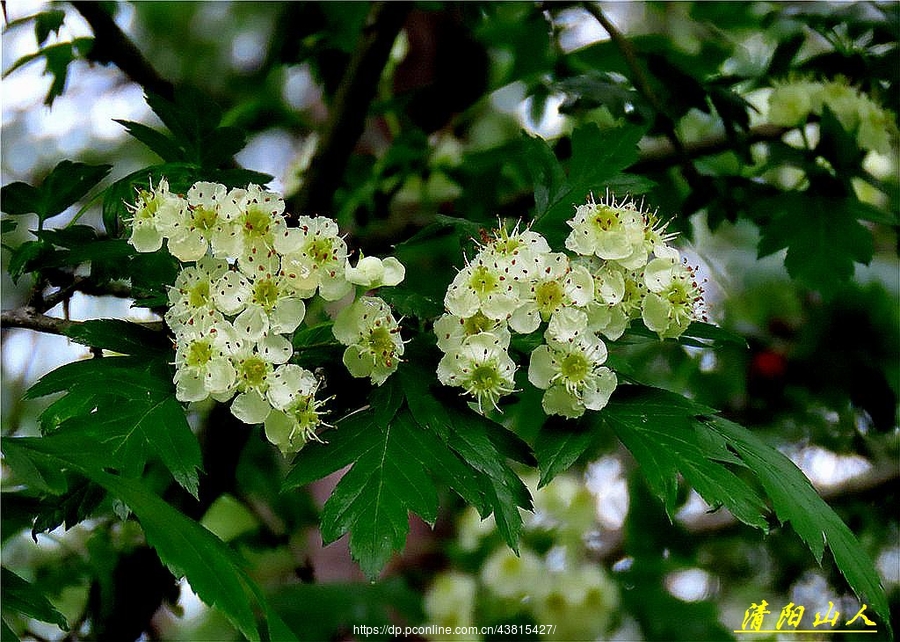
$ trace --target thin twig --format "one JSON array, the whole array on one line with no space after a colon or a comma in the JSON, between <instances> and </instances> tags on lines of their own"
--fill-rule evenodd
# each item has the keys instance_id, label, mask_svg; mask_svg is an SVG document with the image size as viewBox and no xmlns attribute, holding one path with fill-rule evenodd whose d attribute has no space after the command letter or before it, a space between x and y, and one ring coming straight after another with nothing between
<instances>
[{"instance_id":1,"label":"thin twig","mask_svg":"<svg viewBox=\"0 0 900 642\"><path fill-rule=\"evenodd\" d=\"M70 328L84 324L83 322L53 317L44 314L28 306L0 312L0 325L3 329L14 328L22 328L55 335L66 335ZM146 322L138 324L150 330L162 332L165 328L164 322Z\"/></svg>"},{"instance_id":2,"label":"thin twig","mask_svg":"<svg viewBox=\"0 0 900 642\"><path fill-rule=\"evenodd\" d=\"M893 461L887 464L880 464L859 475L852 477L841 483L833 485L815 485L816 490L823 499L831 502L882 490L890 484L895 484L900 477L900 470ZM679 520L680 526L694 537L713 536L738 525L739 521L728 511L723 509ZM606 534L606 538L599 550L595 553L594 557L601 560L615 559L624 553L624 534L620 529Z\"/></svg>"},{"instance_id":3,"label":"thin twig","mask_svg":"<svg viewBox=\"0 0 900 642\"><path fill-rule=\"evenodd\" d=\"M662 171L686 157L691 160L708 156L735 149L735 141L723 133L682 145L682 150L675 150L670 142L645 150L641 153L639 161L629 168L629 172L641 174ZM777 140L781 138L790 128L767 124L752 127L739 141L749 144Z\"/></svg>"},{"instance_id":4,"label":"thin twig","mask_svg":"<svg viewBox=\"0 0 900 642\"><path fill-rule=\"evenodd\" d=\"M174 85L159 75L128 36L121 30L104 8L103 3L92 1L73 1L72 5L85 19L90 25L94 33L94 45L87 56L89 60L104 64L114 64L130 79L144 88L147 92L156 94L171 101L174 96Z\"/></svg>"},{"instance_id":5,"label":"thin twig","mask_svg":"<svg viewBox=\"0 0 900 642\"><path fill-rule=\"evenodd\" d=\"M63 283L51 278L51 283L60 289L43 297L39 310L44 311L52 309L56 305L69 299L77 292L93 296L111 296L121 298L132 298L134 294L129 286L123 284L111 283L100 285L93 282L90 278L76 276L71 278L71 282Z\"/></svg>"},{"instance_id":6,"label":"thin twig","mask_svg":"<svg viewBox=\"0 0 900 642\"><path fill-rule=\"evenodd\" d=\"M372 5L358 45L345 72L332 103L328 119L301 189L292 203L292 210L298 214L309 214L330 209L334 193L340 185L351 154L363 130L370 103L374 99L378 83L394 42L412 5L405 2L377 2Z\"/></svg>"},{"instance_id":7,"label":"thin twig","mask_svg":"<svg viewBox=\"0 0 900 642\"><path fill-rule=\"evenodd\" d=\"M637 55L632 45L606 16L597 4L588 1L583 6L601 25L605 29L623 57L632 75L631 80L635 88L648 102L655 111L664 133L671 143L681 161L686 176L692 183L694 178L699 177L683 144L677 134L674 121L665 111L665 107L649 83L637 59Z\"/></svg>"}]
</instances>

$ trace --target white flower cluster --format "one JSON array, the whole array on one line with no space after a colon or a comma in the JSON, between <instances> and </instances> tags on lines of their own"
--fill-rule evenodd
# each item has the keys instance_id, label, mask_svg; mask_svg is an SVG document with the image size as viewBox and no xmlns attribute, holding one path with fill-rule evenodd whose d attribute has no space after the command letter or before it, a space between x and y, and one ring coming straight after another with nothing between
<instances>
[{"instance_id":1,"label":"white flower cluster","mask_svg":"<svg viewBox=\"0 0 900 642\"><path fill-rule=\"evenodd\" d=\"M665 235L654 214L639 209L632 200L617 202L610 197L598 203L592 199L577 208L564 246L573 254L552 251L544 237L532 230L498 230L484 238L475 257L457 273L444 298L446 312L434 325L439 348L445 353L436 372L442 384L459 387L475 398L480 409L496 407L499 399L515 390L514 375L517 368L508 351L512 333L529 334L543 327L544 343L532 352L528 370L528 381L545 392L542 403L545 413L577 418L587 410L602 410L617 385L616 374L604 365L608 350L600 334L613 341L622 335L632 320L641 317L645 325L662 338L678 337L692 321L703 317L703 293L691 269L667 242L673 235Z\"/></svg>"},{"instance_id":2,"label":"white flower cluster","mask_svg":"<svg viewBox=\"0 0 900 642\"><path fill-rule=\"evenodd\" d=\"M154 189L140 192L132 210L130 243L140 252L158 251L166 239L168 251L184 265L168 295L170 307L164 318L176 336L176 398L186 402L201 401L210 397L222 403L232 399L231 414L247 424L264 423L267 437L286 454L298 451L322 424L322 401L315 397L320 383L310 371L289 362L294 352L290 336L304 320L307 300L316 295L327 302L342 299L358 286L365 289L399 284L405 276L405 268L394 258L363 257L354 267L348 260L348 250L333 219L300 216L296 227L289 227L284 216L285 204L279 195L251 184L245 189L227 189L224 185L197 181L184 196L172 192L164 179ZM336 339L347 347L343 360L352 374L380 385L396 368L403 351L398 325L386 303L376 297L361 297L341 311L333 328Z\"/></svg>"},{"instance_id":3,"label":"white flower cluster","mask_svg":"<svg viewBox=\"0 0 900 642\"><path fill-rule=\"evenodd\" d=\"M619 602L618 589L601 567L588 558L583 537L597 527L595 499L583 482L570 475L562 475L538 490L536 477L527 481L534 492L536 514L525 523L524 539L518 556L504 545L486 550L488 554L479 572L472 576L453 569L438 575L426 593L424 605L430 623L444 627L466 626L495 617L506 623L526 614L538 623L554 623L557 627L541 636L551 640L579 640L596 639L606 633ZM496 527L492 516L482 521L475 508L468 507L459 520L457 534L460 549L468 554L495 540L492 536ZM543 555L528 545L529 537L544 542L549 534L555 544ZM452 636L431 636L435 639L463 639Z\"/></svg>"},{"instance_id":4,"label":"white flower cluster","mask_svg":"<svg viewBox=\"0 0 900 642\"><path fill-rule=\"evenodd\" d=\"M826 106L833 113L845 130L856 135L860 147L883 154L889 154L898 134L895 116L868 96L842 79L824 81L804 80L790 80L775 86L769 98L769 119L773 124L792 127L805 123L811 115L821 116Z\"/></svg>"}]
</instances>

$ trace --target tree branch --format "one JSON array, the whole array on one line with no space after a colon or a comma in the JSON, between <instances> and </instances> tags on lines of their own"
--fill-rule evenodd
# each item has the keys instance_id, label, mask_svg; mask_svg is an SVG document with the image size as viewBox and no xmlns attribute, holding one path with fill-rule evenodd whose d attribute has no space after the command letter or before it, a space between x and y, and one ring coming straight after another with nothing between
<instances>
[{"instance_id":1,"label":"tree branch","mask_svg":"<svg viewBox=\"0 0 900 642\"><path fill-rule=\"evenodd\" d=\"M174 96L174 85L159 75L130 39L118 26L99 2L78 0L71 3L90 25L94 33L94 44L87 58L92 61L106 65L111 63L118 67L127 77L144 88L147 92L156 94L171 101Z\"/></svg>"},{"instance_id":2,"label":"tree branch","mask_svg":"<svg viewBox=\"0 0 900 642\"><path fill-rule=\"evenodd\" d=\"M368 108L375 96L378 83L392 47L410 9L407 2L377 2L372 5L359 42L335 95L326 124L302 187L292 203L292 210L299 215L330 209L334 193L340 185L351 153L363 131Z\"/></svg>"},{"instance_id":3,"label":"tree branch","mask_svg":"<svg viewBox=\"0 0 900 642\"><path fill-rule=\"evenodd\" d=\"M720 153L733 149L735 145L734 140L723 133L693 142L682 144L682 150L677 150L669 143L664 143L656 147L643 151L638 162L630 167L628 171L635 173L644 173L661 171L676 163L681 162L685 157L691 160ZM739 139L748 144L776 140L780 139L790 128L768 124L764 124L750 129L747 134Z\"/></svg>"},{"instance_id":4,"label":"tree branch","mask_svg":"<svg viewBox=\"0 0 900 642\"><path fill-rule=\"evenodd\" d=\"M65 336L70 328L84 324L82 322L48 316L28 306L0 312L0 325L3 329L14 328L23 328L45 333ZM165 330L164 322L147 322L138 324L150 330L161 332Z\"/></svg>"},{"instance_id":5,"label":"tree branch","mask_svg":"<svg viewBox=\"0 0 900 642\"><path fill-rule=\"evenodd\" d=\"M631 80L638 92L643 95L656 112L664 133L671 143L680 160L686 175L690 182L699 177L685 148L677 134L674 121L665 111L665 106L653 90L638 61L636 53L632 45L606 16L598 5L592 2L586 2L583 6L601 25L608 33L612 41L619 50L632 74Z\"/></svg>"},{"instance_id":6,"label":"tree branch","mask_svg":"<svg viewBox=\"0 0 900 642\"><path fill-rule=\"evenodd\" d=\"M893 461L888 463L875 465L870 469L841 483L827 486L815 485L816 490L823 499L832 502L848 498L861 496L874 491L883 492L885 487L900 480L900 470ZM712 536L736 526L740 523L728 510L719 510L678 520L681 527L690 534L697 537ZM595 558L602 560L614 559L624 554L624 533L620 530L608 532L600 548L596 551Z\"/></svg>"},{"instance_id":7,"label":"tree branch","mask_svg":"<svg viewBox=\"0 0 900 642\"><path fill-rule=\"evenodd\" d=\"M42 312L49 310L61 302L67 301L77 292L93 296L110 296L122 298L132 298L133 294L131 288L125 285L110 283L101 286L95 283L89 278L76 276L63 272L52 275L48 279L52 285L60 289L41 298L40 305L33 305Z\"/></svg>"}]
</instances>

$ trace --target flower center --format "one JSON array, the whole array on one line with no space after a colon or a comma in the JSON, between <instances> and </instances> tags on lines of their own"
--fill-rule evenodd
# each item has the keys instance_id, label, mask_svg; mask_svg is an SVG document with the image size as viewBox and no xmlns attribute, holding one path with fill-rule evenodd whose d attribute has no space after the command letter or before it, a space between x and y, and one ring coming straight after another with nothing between
<instances>
[{"instance_id":1,"label":"flower center","mask_svg":"<svg viewBox=\"0 0 900 642\"><path fill-rule=\"evenodd\" d=\"M478 396L497 391L503 385L503 379L496 367L489 363L477 366L472 372L469 381L469 386L472 392Z\"/></svg>"},{"instance_id":2,"label":"flower center","mask_svg":"<svg viewBox=\"0 0 900 642\"><path fill-rule=\"evenodd\" d=\"M196 206L192 212L192 219L194 227L204 233L211 231L216 225L218 221L218 215L215 210L202 206Z\"/></svg>"},{"instance_id":3,"label":"flower center","mask_svg":"<svg viewBox=\"0 0 900 642\"><path fill-rule=\"evenodd\" d=\"M312 242L307 249L306 252L317 263L324 263L330 259L334 251L334 245L330 238L323 238L319 237Z\"/></svg>"},{"instance_id":4,"label":"flower center","mask_svg":"<svg viewBox=\"0 0 900 642\"><path fill-rule=\"evenodd\" d=\"M389 329L383 326L380 326L373 329L366 340L368 349L375 355L384 357L390 366L390 356L394 353L395 347L392 335Z\"/></svg>"},{"instance_id":5,"label":"flower center","mask_svg":"<svg viewBox=\"0 0 900 642\"><path fill-rule=\"evenodd\" d=\"M258 281L254 284L253 295L253 302L264 308L267 313L271 312L277 303L279 298L279 288L273 279L265 278Z\"/></svg>"},{"instance_id":6,"label":"flower center","mask_svg":"<svg viewBox=\"0 0 900 642\"><path fill-rule=\"evenodd\" d=\"M253 356L244 360L240 363L238 371L239 377L248 388L258 388L265 382L268 371L268 364L261 358L257 356Z\"/></svg>"},{"instance_id":7,"label":"flower center","mask_svg":"<svg viewBox=\"0 0 900 642\"><path fill-rule=\"evenodd\" d=\"M498 287L499 281L496 275L490 272L488 268L483 265L478 265L472 272L469 282L469 286L477 293L483 296L495 291Z\"/></svg>"},{"instance_id":8,"label":"flower center","mask_svg":"<svg viewBox=\"0 0 900 642\"><path fill-rule=\"evenodd\" d=\"M213 350L208 340L197 340L192 343L188 349L184 364L188 367L201 367L207 364L211 359L213 355Z\"/></svg>"},{"instance_id":9,"label":"flower center","mask_svg":"<svg viewBox=\"0 0 900 642\"><path fill-rule=\"evenodd\" d=\"M519 250L523 245L522 241L517 238L512 238L504 231L501 237L495 241L494 246L496 252L501 255L508 256L512 256L518 253Z\"/></svg>"},{"instance_id":10,"label":"flower center","mask_svg":"<svg viewBox=\"0 0 900 642\"><path fill-rule=\"evenodd\" d=\"M587 359L582 354L576 353L565 355L560 364L560 375L565 381L567 385L582 383L590 370L590 365Z\"/></svg>"},{"instance_id":11,"label":"flower center","mask_svg":"<svg viewBox=\"0 0 900 642\"><path fill-rule=\"evenodd\" d=\"M618 226L618 217L615 210L606 205L597 205L595 211L593 219L593 223L600 231L608 231Z\"/></svg>"},{"instance_id":12,"label":"flower center","mask_svg":"<svg viewBox=\"0 0 900 642\"><path fill-rule=\"evenodd\" d=\"M194 308L199 308L204 306L208 303L210 294L210 285L208 280L202 280L188 290L188 298L190 306Z\"/></svg>"},{"instance_id":13,"label":"flower center","mask_svg":"<svg viewBox=\"0 0 900 642\"><path fill-rule=\"evenodd\" d=\"M257 207L250 207L246 212L242 218L242 226L244 234L249 237L264 238L269 232L271 224L271 218L267 212Z\"/></svg>"},{"instance_id":14,"label":"flower center","mask_svg":"<svg viewBox=\"0 0 900 642\"><path fill-rule=\"evenodd\" d=\"M535 292L536 302L540 311L545 317L556 310L562 305L564 298L564 291L560 283L556 281L545 281L536 285Z\"/></svg>"},{"instance_id":15,"label":"flower center","mask_svg":"<svg viewBox=\"0 0 900 642\"><path fill-rule=\"evenodd\" d=\"M140 190L138 198L138 202L143 204L135 212L135 218L146 220L153 219L157 212L162 202L162 195L152 193L145 190Z\"/></svg>"},{"instance_id":16,"label":"flower center","mask_svg":"<svg viewBox=\"0 0 900 642\"><path fill-rule=\"evenodd\" d=\"M479 310L476 314L469 318L465 319L463 327L465 335L469 336L492 330L496 323L485 316Z\"/></svg>"}]
</instances>

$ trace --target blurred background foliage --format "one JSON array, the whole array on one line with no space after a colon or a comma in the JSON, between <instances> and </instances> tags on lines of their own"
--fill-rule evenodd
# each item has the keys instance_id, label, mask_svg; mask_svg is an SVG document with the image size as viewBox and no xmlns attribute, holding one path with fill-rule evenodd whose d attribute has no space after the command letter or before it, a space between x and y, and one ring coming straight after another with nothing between
<instances>
[{"instance_id":1,"label":"blurred background foliage","mask_svg":"<svg viewBox=\"0 0 900 642\"><path fill-rule=\"evenodd\" d=\"M315 212L336 217L352 248L369 253L392 251L407 265L407 279L391 302L403 314L433 316L471 238L503 217L527 218L535 206L534 136L541 136L563 166L609 153L576 132L640 127L640 156L613 190L639 195L682 235L681 247L706 277L710 321L747 338L748 346L694 347L635 336L612 351L635 379L686 395L758 433L796 461L858 537L880 572L896 622L900 604L900 528L897 521L900 322L897 217L900 200L896 131L900 5L893 3L638 2L632 3L416 3L412 4L365 113L364 128L345 165L322 165L336 185L325 200L312 200ZM415 524L406 549L374 584L364 583L341 542L323 550L315 528L328 481L293 493L279 493L286 464L255 430L231 424L219 407L192 411L210 478L221 480L196 518L240 553L288 626L304 639L352 639L354 624L558 624L552 639L726 639L753 602L806 604L807 618L833 601L849 618L860 606L830 561L818 567L794 535L777 530L767 537L737 523L724 510L712 511L684 484L678 518L671 524L631 458L612 436L597 440L569 473L538 492L519 559L506 550L497 534L448 496L435 530ZM267 175L292 207L311 204L304 189L348 65L364 35L369 3L259 2L88 2L114 19L166 84L193 89L222 108L221 124L247 133L236 163ZM69 639L235 639L239 634L165 570L133 521L118 520L116 502L86 482L55 505L5 486L3 500L3 564L39 589L69 624ZM113 165L109 182L159 161L112 118L159 126L136 84L107 62L121 55L84 41L95 33L72 3L5 3L2 183L22 180L34 184L62 158ZM840 77L890 111L888 150L870 151L828 111L792 132L769 121L768 98L777 82ZM3 434L38 434L39 401L22 401L23 390L49 370L84 353L65 339L3 329ZM33 282L12 279L30 221L8 226L4 219L3 310L27 304ZM143 314L121 299L79 294L65 305L70 318ZM3 614L14 633L37 640L65 636L44 611ZM503 421L528 440L544 417L527 393ZM43 12L50 27L42 44L29 17ZM96 207L78 221L105 230ZM334 377L333 390L353 389L354 381ZM19 59L39 50L46 52L9 73ZM76 214L74 206L54 223L59 228ZM159 470L159 493L174 493ZM304 357L322 364L328 351Z\"/></svg>"}]
</instances>

